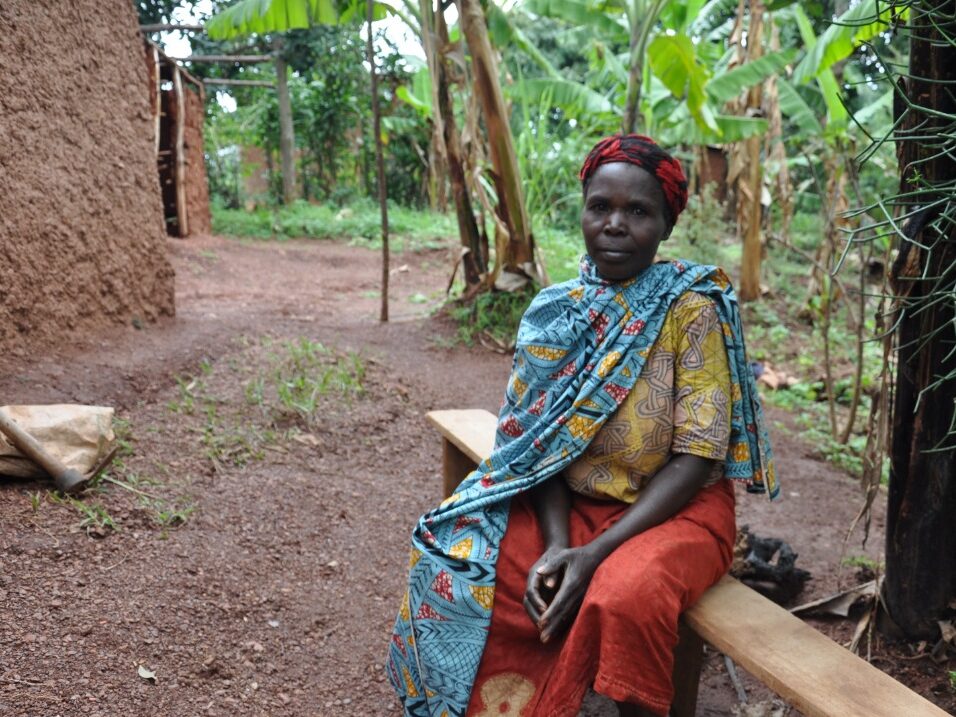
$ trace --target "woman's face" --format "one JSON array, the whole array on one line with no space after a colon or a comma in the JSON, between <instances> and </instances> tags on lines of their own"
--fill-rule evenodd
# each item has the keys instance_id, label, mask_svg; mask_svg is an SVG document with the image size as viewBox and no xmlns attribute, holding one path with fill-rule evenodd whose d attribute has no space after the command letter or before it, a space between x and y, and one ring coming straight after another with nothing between
<instances>
[{"instance_id":1,"label":"woman's face","mask_svg":"<svg viewBox=\"0 0 956 717\"><path fill-rule=\"evenodd\" d=\"M670 228L663 191L655 177L645 170L635 165L621 162L613 162L600 166L591 176L584 199L581 223L587 252L602 277L609 280L618 281L629 279L652 264L660 242L669 234Z\"/></svg>"}]
</instances>

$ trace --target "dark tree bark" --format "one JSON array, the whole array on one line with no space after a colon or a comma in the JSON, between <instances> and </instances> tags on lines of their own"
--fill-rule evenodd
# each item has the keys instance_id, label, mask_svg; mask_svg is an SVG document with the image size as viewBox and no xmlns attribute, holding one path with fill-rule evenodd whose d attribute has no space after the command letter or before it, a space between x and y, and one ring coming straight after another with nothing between
<instances>
[{"instance_id":1,"label":"dark tree bark","mask_svg":"<svg viewBox=\"0 0 956 717\"><path fill-rule=\"evenodd\" d=\"M952 159L953 140L939 137L951 123L956 107L952 90L956 81L956 52L943 36L956 37L956 2L926 0L912 4L910 74L900 84L908 102L898 97L897 107L901 194L916 193L905 204L924 207L903 228L912 241L903 241L891 275L901 314L897 336L899 349L895 401L893 406L884 599L890 618L908 639L932 638L939 632L936 623L956 594L956 455L953 419L956 406L956 380L937 381L956 370L956 304L951 296L956 286L956 244L952 184L956 177L956 161ZM940 152L947 141L950 155ZM927 207L948 198L941 206Z\"/></svg>"},{"instance_id":2,"label":"dark tree bark","mask_svg":"<svg viewBox=\"0 0 956 717\"><path fill-rule=\"evenodd\" d=\"M295 144L294 131L288 82L288 67L281 55L283 44L282 36L277 36L274 41L275 55L275 67L277 78L276 86L278 99L280 127L280 151L283 192L283 202L290 205L295 199L296 188L294 148Z\"/></svg>"}]
</instances>

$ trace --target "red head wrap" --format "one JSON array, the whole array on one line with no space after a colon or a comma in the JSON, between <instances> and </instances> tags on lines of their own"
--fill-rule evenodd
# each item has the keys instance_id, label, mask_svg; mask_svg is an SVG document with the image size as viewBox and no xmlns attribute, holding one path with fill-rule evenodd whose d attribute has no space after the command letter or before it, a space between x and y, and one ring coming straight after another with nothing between
<instances>
[{"instance_id":1,"label":"red head wrap","mask_svg":"<svg viewBox=\"0 0 956 717\"><path fill-rule=\"evenodd\" d=\"M637 165L655 177L659 182L669 209L672 223L676 223L677 217L686 207L688 196L688 183L680 162L648 137L635 134L612 136L599 141L592 149L586 158L579 175L585 189L590 178L600 165L615 162L623 162Z\"/></svg>"}]
</instances>

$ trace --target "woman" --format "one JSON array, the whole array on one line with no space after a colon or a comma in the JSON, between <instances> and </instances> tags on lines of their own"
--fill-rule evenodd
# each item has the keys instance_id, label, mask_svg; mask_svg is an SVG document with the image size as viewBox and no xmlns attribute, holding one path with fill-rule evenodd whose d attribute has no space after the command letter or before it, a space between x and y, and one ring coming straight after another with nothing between
<instances>
[{"instance_id":1,"label":"woman","mask_svg":"<svg viewBox=\"0 0 956 717\"><path fill-rule=\"evenodd\" d=\"M668 237L687 200L687 183L679 163L647 137L631 135L601 140L588 155L581 172L584 201L582 227L587 253L578 279L543 290L528 309L519 330L513 370L499 422L495 451L441 507L423 516L414 532L409 584L390 645L388 673L408 715L506 715L574 717L589 685L618 702L622 715L665 715L672 699L671 675L678 616L729 568L734 538L734 493L728 477L746 481L751 491L778 493L732 290L721 270L685 262L653 263L659 244Z\"/></svg>"}]
</instances>

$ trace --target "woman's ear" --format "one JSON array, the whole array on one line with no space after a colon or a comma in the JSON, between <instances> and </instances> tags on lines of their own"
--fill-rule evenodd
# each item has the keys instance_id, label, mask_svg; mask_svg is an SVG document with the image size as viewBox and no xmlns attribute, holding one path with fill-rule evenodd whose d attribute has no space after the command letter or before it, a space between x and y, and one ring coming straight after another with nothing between
<instances>
[{"instance_id":1,"label":"woman's ear","mask_svg":"<svg viewBox=\"0 0 956 717\"><path fill-rule=\"evenodd\" d=\"M669 225L665 231L661 239L661 242L667 241L671 235L673 229L673 225Z\"/></svg>"}]
</instances>

